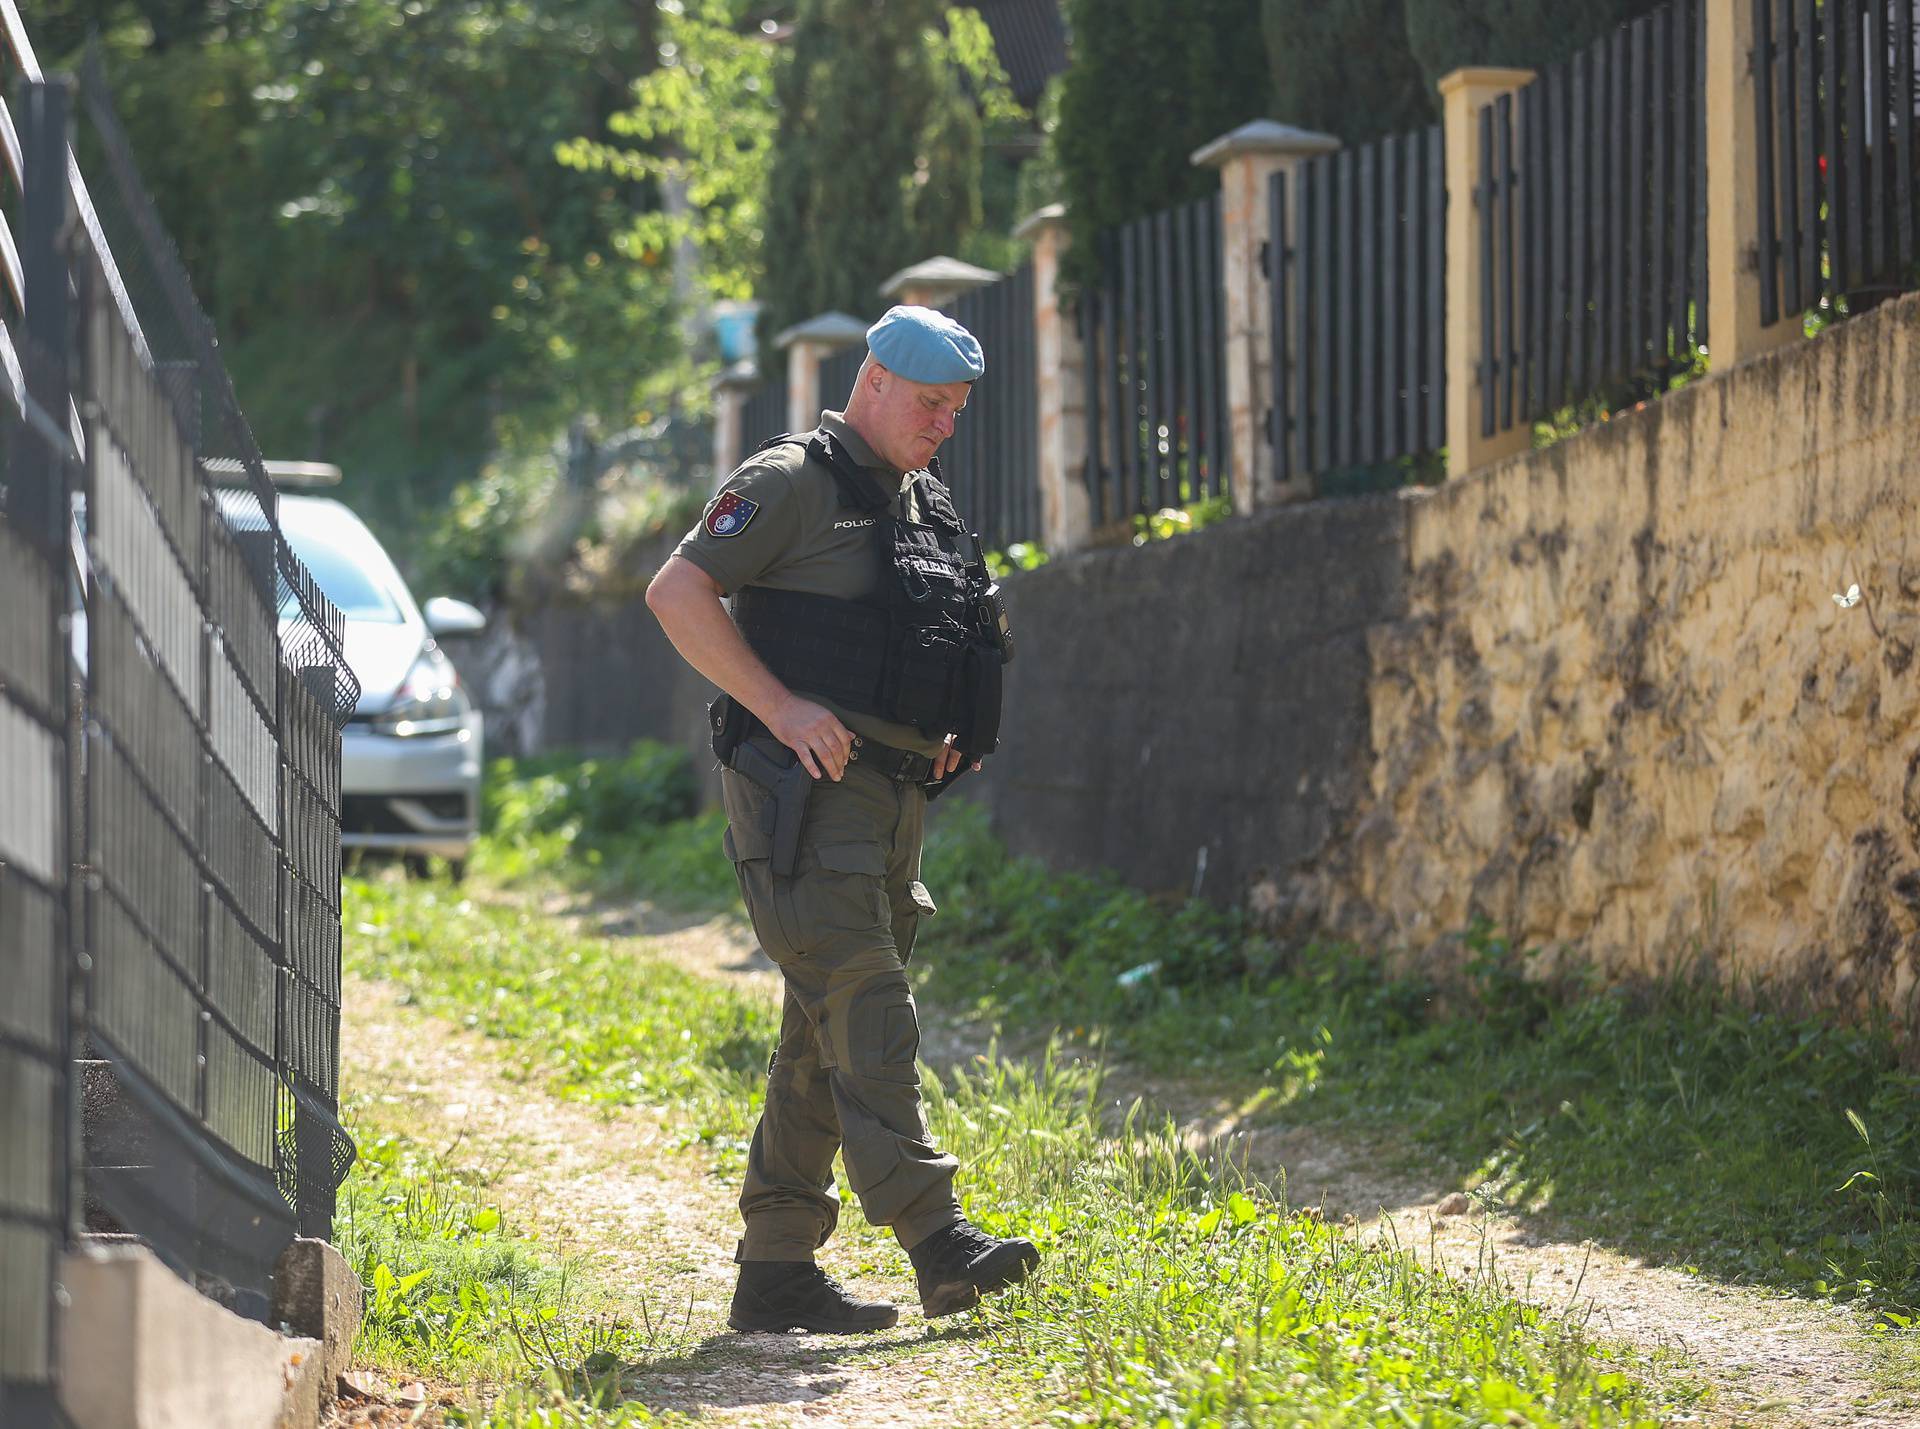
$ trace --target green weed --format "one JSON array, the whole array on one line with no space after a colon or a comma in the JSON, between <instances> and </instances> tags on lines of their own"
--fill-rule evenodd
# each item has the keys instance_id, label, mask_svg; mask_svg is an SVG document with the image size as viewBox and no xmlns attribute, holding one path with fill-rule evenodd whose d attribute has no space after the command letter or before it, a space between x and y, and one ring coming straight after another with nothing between
<instances>
[{"instance_id":1,"label":"green weed","mask_svg":"<svg viewBox=\"0 0 1920 1429\"><path fill-rule=\"evenodd\" d=\"M341 1193L335 1240L363 1284L364 1311L354 1351L356 1361L384 1371L490 1383L524 1379L533 1370L580 1379L591 1375L599 1359L636 1357L658 1340L600 1308L573 1283L571 1273L510 1232L483 1190L400 1136L376 1129L363 1102L350 1120L361 1154ZM546 1352L534 1354L529 1340L537 1340Z\"/></svg>"}]
</instances>

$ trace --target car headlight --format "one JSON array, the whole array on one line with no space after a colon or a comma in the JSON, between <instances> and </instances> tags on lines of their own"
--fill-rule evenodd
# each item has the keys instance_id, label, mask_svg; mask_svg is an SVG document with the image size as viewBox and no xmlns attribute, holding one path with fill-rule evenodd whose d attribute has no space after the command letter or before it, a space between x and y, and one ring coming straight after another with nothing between
<instances>
[{"instance_id":1,"label":"car headlight","mask_svg":"<svg viewBox=\"0 0 1920 1429\"><path fill-rule=\"evenodd\" d=\"M400 688L393 705L373 720L373 728L381 733L402 737L447 733L461 728L472 704L460 685L452 664L438 648L430 645L417 659Z\"/></svg>"}]
</instances>

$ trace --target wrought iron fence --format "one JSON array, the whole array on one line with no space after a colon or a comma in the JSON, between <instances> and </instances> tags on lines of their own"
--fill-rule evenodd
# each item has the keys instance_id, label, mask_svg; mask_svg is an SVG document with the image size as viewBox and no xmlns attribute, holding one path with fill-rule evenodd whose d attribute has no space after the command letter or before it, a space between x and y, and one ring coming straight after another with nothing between
<instances>
[{"instance_id":1,"label":"wrought iron fence","mask_svg":"<svg viewBox=\"0 0 1920 1429\"><path fill-rule=\"evenodd\" d=\"M750 452L767 439L787 431L787 394L784 382L768 379L751 393L744 404L741 421L742 427L743 451Z\"/></svg>"},{"instance_id":2,"label":"wrought iron fence","mask_svg":"<svg viewBox=\"0 0 1920 1429\"><path fill-rule=\"evenodd\" d=\"M1445 442L1445 177L1442 133L1438 125L1306 161L1290 184L1286 173L1273 174L1268 192L1270 233L1267 255L1272 342L1273 408L1270 430L1278 479L1388 461L1440 448Z\"/></svg>"},{"instance_id":3,"label":"wrought iron fence","mask_svg":"<svg viewBox=\"0 0 1920 1429\"><path fill-rule=\"evenodd\" d=\"M1916 108L1916 52L1920 47L1913 0L1753 0L1758 151L1758 233L1754 235L1761 268L1761 321L1767 324L1848 298L1851 306L1916 286L1916 160L1913 146Z\"/></svg>"},{"instance_id":4,"label":"wrought iron fence","mask_svg":"<svg viewBox=\"0 0 1920 1429\"><path fill-rule=\"evenodd\" d=\"M1079 320L1088 374L1086 479L1096 526L1229 493L1231 474L1225 398L1225 330L1218 195L1214 195L1116 226L1101 236L1101 277L1080 295Z\"/></svg>"},{"instance_id":5,"label":"wrought iron fence","mask_svg":"<svg viewBox=\"0 0 1920 1429\"><path fill-rule=\"evenodd\" d=\"M95 59L84 70L76 114L66 87L42 83L13 0L0 0L0 35L23 82L0 144L19 199L0 228L10 300L0 310L0 828L0 1074L0 1421L52 1423L52 1260L81 1229L129 1229L202 1289L256 1319L268 1315L275 1261L296 1232L329 1234L334 1194L353 1153L337 1119L339 725L359 695L344 658L342 622L278 532L274 496L206 324L133 169ZM244 511L235 519L213 499L208 471L222 465L240 480ZM77 118L96 190L83 179L67 137Z\"/></svg>"},{"instance_id":6,"label":"wrought iron fence","mask_svg":"<svg viewBox=\"0 0 1920 1429\"><path fill-rule=\"evenodd\" d=\"M987 365L940 456L943 472L954 492L957 506L988 548L1002 551L1017 543L1038 541L1041 536L1037 380L1033 270L1027 263L1002 281L962 294L947 310L980 341Z\"/></svg>"},{"instance_id":7,"label":"wrought iron fence","mask_svg":"<svg viewBox=\"0 0 1920 1429\"><path fill-rule=\"evenodd\" d=\"M1608 392L1657 391L1706 344L1706 168L1704 160L1704 12L1699 0L1676 0L1613 33L1480 112L1477 205L1480 215L1482 427L1487 434L1548 417L1558 409Z\"/></svg>"}]
</instances>

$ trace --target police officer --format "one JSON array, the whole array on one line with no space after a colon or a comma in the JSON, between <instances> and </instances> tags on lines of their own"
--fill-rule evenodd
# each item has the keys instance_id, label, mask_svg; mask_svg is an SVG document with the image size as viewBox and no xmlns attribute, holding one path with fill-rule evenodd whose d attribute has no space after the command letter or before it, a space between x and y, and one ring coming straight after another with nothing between
<instances>
[{"instance_id":1,"label":"police officer","mask_svg":"<svg viewBox=\"0 0 1920 1429\"><path fill-rule=\"evenodd\" d=\"M1012 653L977 543L959 520L934 461L985 366L977 339L945 314L902 305L875 322L845 413L825 411L815 432L774 438L731 475L649 587L646 600L680 654L725 694L712 710L728 825L725 841L758 942L784 975L784 1015L740 1202L745 1225L730 1323L736 1330L857 1332L894 1325L896 1306L854 1300L813 1262L839 1218L832 1162L837 1149L869 1223L891 1228L913 1262L922 1309L929 1318L961 1311L1026 1276L1040 1258L1030 1241L990 1237L965 1220L951 1188L957 1162L933 1143L919 1095L917 1011L905 972L919 922L936 910L919 876L925 802L994 748L999 726L1000 663Z\"/></svg>"}]
</instances>

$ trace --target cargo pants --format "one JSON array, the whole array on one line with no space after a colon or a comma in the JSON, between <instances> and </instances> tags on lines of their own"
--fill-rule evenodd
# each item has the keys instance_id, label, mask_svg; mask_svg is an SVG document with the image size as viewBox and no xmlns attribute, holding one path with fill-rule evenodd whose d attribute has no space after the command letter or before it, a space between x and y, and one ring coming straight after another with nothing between
<instances>
[{"instance_id":1,"label":"cargo pants","mask_svg":"<svg viewBox=\"0 0 1920 1429\"><path fill-rule=\"evenodd\" d=\"M917 1012L905 971L920 919L935 910L918 878L925 809L924 791L853 764L839 781L817 779L812 788L792 877L776 877L771 868L773 813L770 794L732 770L722 770L723 797L729 825L725 841L758 942L782 973L785 990L781 1036L769 1067L764 1110L752 1140L740 1205L746 1228L735 1259L742 1261L810 1261L838 1224L839 1200L831 1165L837 1149L868 1222L891 1229L907 1248L962 1217L951 1187L958 1162L934 1146L922 1106L916 1061L920 1039ZM782 748L760 735L762 748L784 760Z\"/></svg>"}]
</instances>

